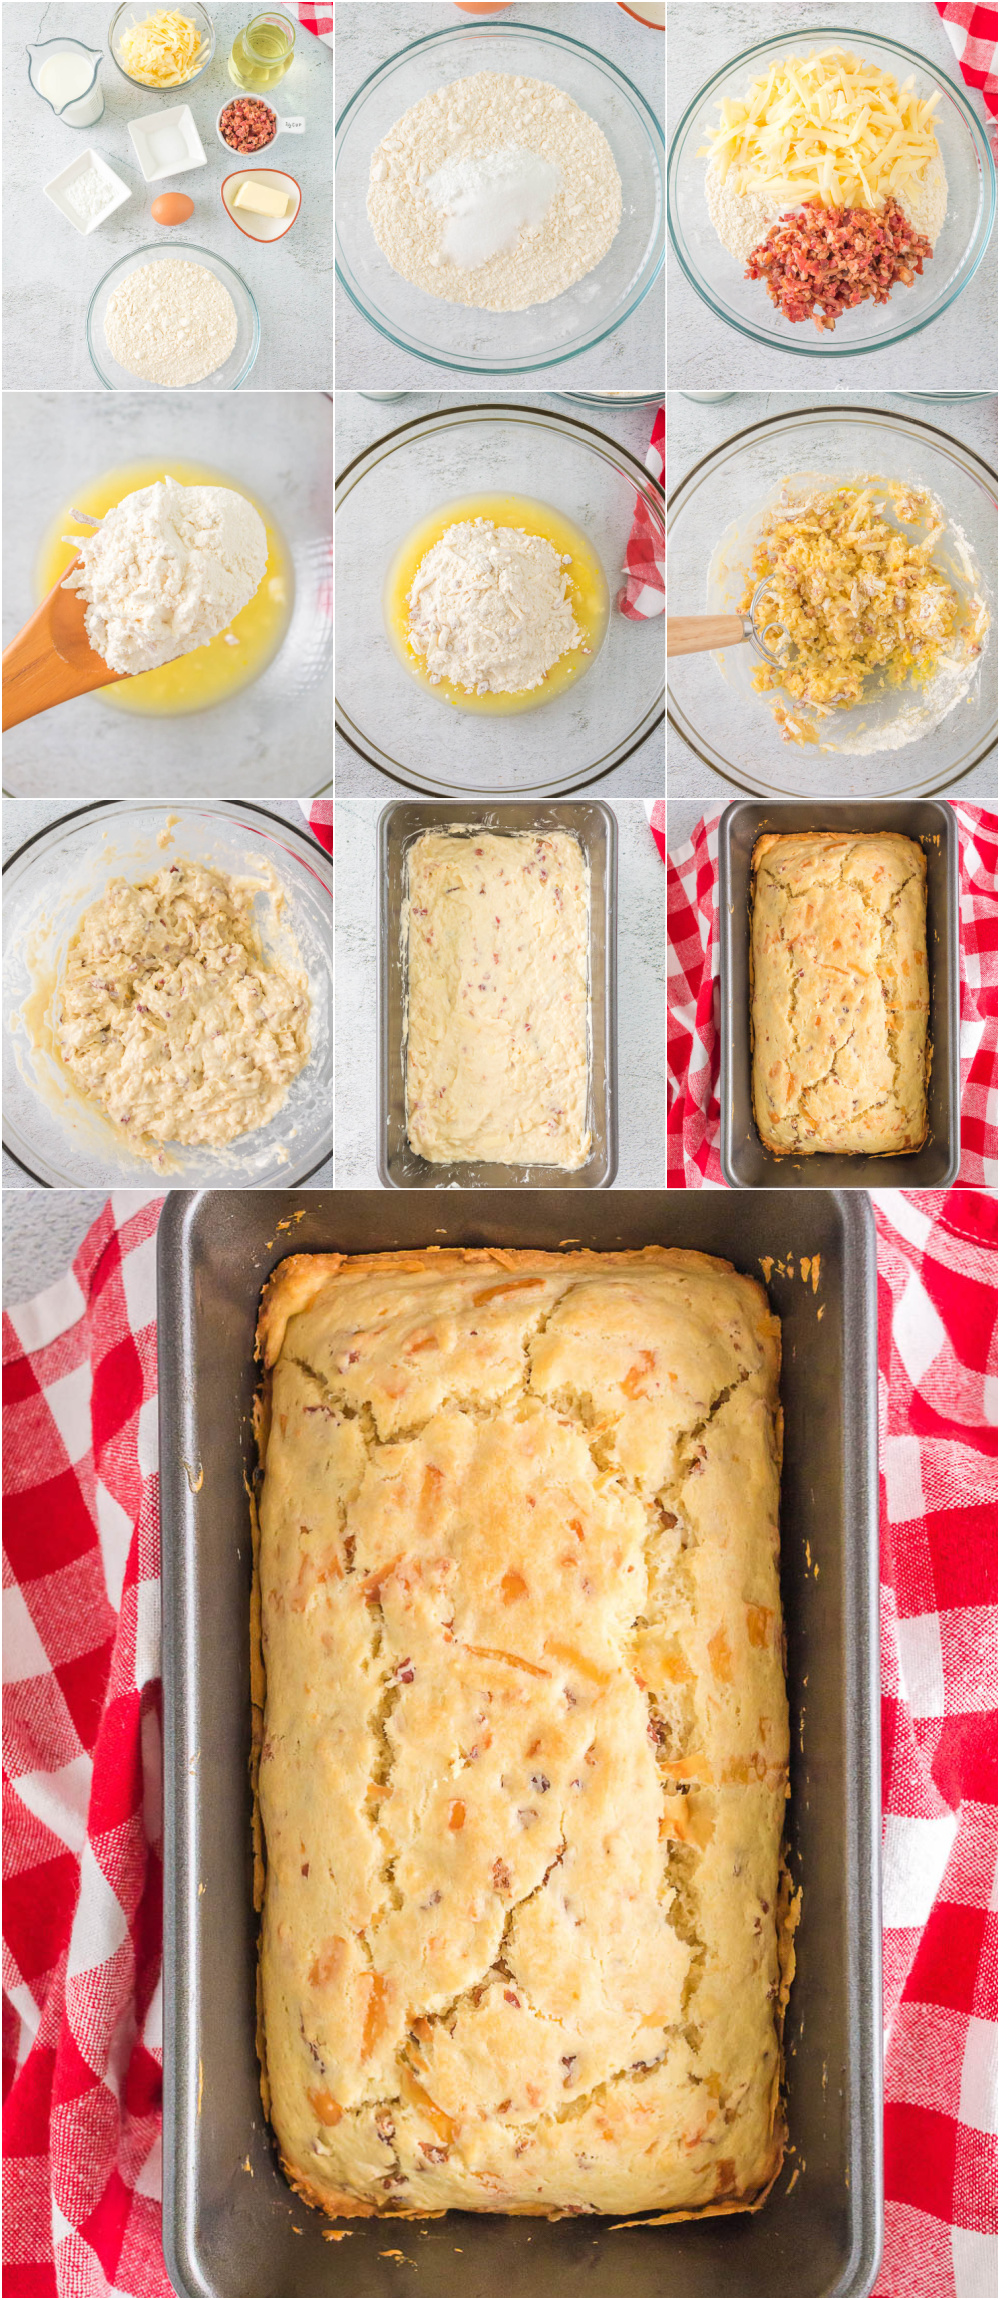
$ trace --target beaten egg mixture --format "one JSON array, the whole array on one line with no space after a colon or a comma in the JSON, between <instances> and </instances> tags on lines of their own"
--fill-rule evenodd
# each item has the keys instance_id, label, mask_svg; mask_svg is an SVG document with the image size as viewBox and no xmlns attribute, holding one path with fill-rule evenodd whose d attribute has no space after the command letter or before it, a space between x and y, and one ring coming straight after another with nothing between
<instances>
[{"instance_id":1,"label":"beaten egg mixture","mask_svg":"<svg viewBox=\"0 0 1000 2300\"><path fill-rule=\"evenodd\" d=\"M944 652L959 635L961 603L953 587L932 562L932 553L945 528L928 494L896 484L879 485L904 526L925 523L927 532L916 542L888 521L877 507L873 482L844 485L816 494L803 504L773 511L765 521L739 606L745 611L762 576L771 578L763 600L767 619L776 619L787 634L780 668L762 662L751 674L757 692L779 689L823 718L864 700L866 680L879 673L879 685L924 684L937 670ZM776 704L773 713L790 740L809 740L811 734ZM975 635L966 643L970 652L979 652Z\"/></svg>"}]
</instances>

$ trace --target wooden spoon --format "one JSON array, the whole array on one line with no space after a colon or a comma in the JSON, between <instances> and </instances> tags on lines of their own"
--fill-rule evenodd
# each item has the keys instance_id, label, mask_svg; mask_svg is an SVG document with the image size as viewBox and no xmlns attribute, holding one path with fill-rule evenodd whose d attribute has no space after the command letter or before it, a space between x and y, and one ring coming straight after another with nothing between
<instances>
[{"instance_id":1,"label":"wooden spoon","mask_svg":"<svg viewBox=\"0 0 1000 2300\"><path fill-rule=\"evenodd\" d=\"M129 676L110 669L92 648L85 629L85 603L80 592L62 589L68 568L2 656L3 690L2 724L4 731L60 703Z\"/></svg>"},{"instance_id":2,"label":"wooden spoon","mask_svg":"<svg viewBox=\"0 0 1000 2300\"><path fill-rule=\"evenodd\" d=\"M748 611L737 613L667 618L667 657L715 650L746 642L778 668L782 667L781 657L767 645L767 632L777 628L786 640L787 634L779 619L771 615L766 622L758 622L758 605L769 588L772 577L765 575L756 585Z\"/></svg>"}]
</instances>

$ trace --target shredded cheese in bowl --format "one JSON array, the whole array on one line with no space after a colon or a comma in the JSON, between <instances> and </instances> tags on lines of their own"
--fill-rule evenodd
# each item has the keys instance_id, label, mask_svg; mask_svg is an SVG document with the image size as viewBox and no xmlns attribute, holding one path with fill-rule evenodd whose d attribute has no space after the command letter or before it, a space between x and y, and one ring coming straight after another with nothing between
<instances>
[{"instance_id":1,"label":"shredded cheese in bowl","mask_svg":"<svg viewBox=\"0 0 1000 2300\"><path fill-rule=\"evenodd\" d=\"M721 99L719 125L699 151L740 197L755 193L789 206L815 201L827 208L880 209L889 198L913 198L930 162L940 157L933 118L940 91L923 100L917 95L912 74L900 86L892 74L838 48L780 59L752 83L744 99Z\"/></svg>"},{"instance_id":2,"label":"shredded cheese in bowl","mask_svg":"<svg viewBox=\"0 0 1000 2300\"><path fill-rule=\"evenodd\" d=\"M197 27L189 18L172 9L159 9L136 24L124 26L117 41L119 59L129 76L144 85L160 88L179 86L192 77L205 60L208 48Z\"/></svg>"}]
</instances>

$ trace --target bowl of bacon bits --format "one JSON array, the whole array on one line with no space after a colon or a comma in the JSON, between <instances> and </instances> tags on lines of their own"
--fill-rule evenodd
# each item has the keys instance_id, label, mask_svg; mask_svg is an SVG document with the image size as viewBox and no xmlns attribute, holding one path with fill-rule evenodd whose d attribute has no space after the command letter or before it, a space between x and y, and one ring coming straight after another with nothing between
<instances>
[{"instance_id":1,"label":"bowl of bacon bits","mask_svg":"<svg viewBox=\"0 0 1000 2300\"><path fill-rule=\"evenodd\" d=\"M244 156L251 156L267 148L276 138L279 127L278 117L270 106L258 98L242 96L227 102L217 117L217 131L221 141L232 151Z\"/></svg>"},{"instance_id":2,"label":"bowl of bacon bits","mask_svg":"<svg viewBox=\"0 0 1000 2300\"><path fill-rule=\"evenodd\" d=\"M820 34L814 45L802 31L770 39L730 61L695 97L674 137L668 169L668 221L675 254L691 284L719 317L751 339L805 357L848 357L901 342L939 319L970 280L987 250L995 215L996 175L987 137L960 87L917 53L871 33L848 46L844 35Z\"/></svg>"}]
</instances>

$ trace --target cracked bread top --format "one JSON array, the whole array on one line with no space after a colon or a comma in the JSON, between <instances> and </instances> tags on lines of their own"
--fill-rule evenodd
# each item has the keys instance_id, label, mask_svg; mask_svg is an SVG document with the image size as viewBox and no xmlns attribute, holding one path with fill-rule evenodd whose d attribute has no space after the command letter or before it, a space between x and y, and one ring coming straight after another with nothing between
<instances>
[{"instance_id":1,"label":"cracked bread top","mask_svg":"<svg viewBox=\"0 0 1000 2300\"><path fill-rule=\"evenodd\" d=\"M260 1968L265 2099L292 2185L331 2214L736 2210L760 2202L781 2164L780 2025L792 1958L780 1849L789 1755L778 1578L779 1330L760 1285L699 1254L652 1248L620 1254L439 1250L356 1259L304 1254L281 1264L265 1295L260 1332L265 1356L258 1584L266 1688L257 1791L265 1845Z\"/></svg>"},{"instance_id":2,"label":"cracked bread top","mask_svg":"<svg viewBox=\"0 0 1000 2300\"><path fill-rule=\"evenodd\" d=\"M589 1152L589 866L578 839L566 832L531 835L427 831L409 847L403 928L407 954L406 1102L408 1139L415 1152L434 1163L480 1160L580 1168Z\"/></svg>"},{"instance_id":3,"label":"cracked bread top","mask_svg":"<svg viewBox=\"0 0 1000 2300\"><path fill-rule=\"evenodd\" d=\"M759 837L752 857L751 990L752 1090L755 1121L764 1146L778 1155L824 1152L883 1154L917 1150L927 1136L927 1083L931 1054L928 1036L929 994L926 924L926 859L920 844L897 832L816 832Z\"/></svg>"}]
</instances>

